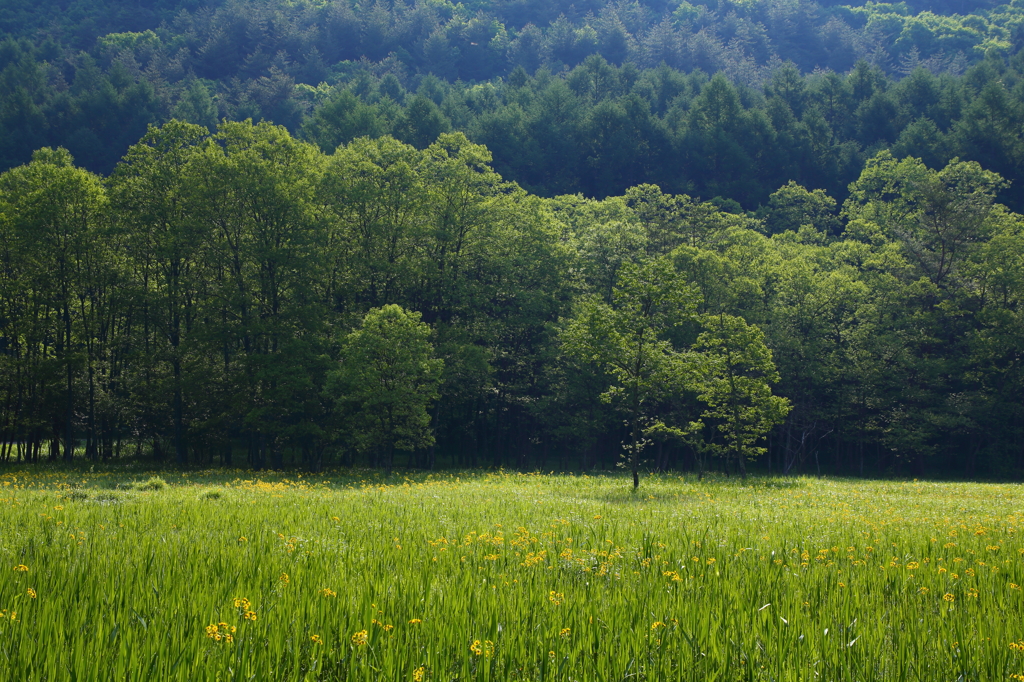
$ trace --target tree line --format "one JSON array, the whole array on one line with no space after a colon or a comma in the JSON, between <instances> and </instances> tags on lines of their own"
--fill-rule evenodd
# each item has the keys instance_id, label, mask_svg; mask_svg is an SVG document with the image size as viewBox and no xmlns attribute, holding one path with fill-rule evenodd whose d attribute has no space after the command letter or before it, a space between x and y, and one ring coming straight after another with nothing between
<instances>
[{"instance_id":1,"label":"tree line","mask_svg":"<svg viewBox=\"0 0 1024 682\"><path fill-rule=\"evenodd\" d=\"M527 69L572 67L596 53L611 62L655 66L664 61L673 67L704 68L713 61L763 65L774 57L793 61L806 72L821 67L845 72L861 57L896 67L902 58L971 60L990 51L1010 52L1020 37L1021 9L1013 3L934 0L856 5L808 0L695 0L648 0L624 2L601 0L512 0L377 2L295 0L285 3L266 3L253 0L153 0L144 4L122 0L9 0L0 11L0 32L13 37L55 42L77 51L117 54L142 39L145 58L156 52L158 61L181 60L200 77L216 79L252 75L274 65L325 81L343 62L391 60L414 72L429 73L453 80L487 80L503 75L518 65Z\"/></svg>"},{"instance_id":2,"label":"tree line","mask_svg":"<svg viewBox=\"0 0 1024 682\"><path fill-rule=\"evenodd\" d=\"M732 81L725 74L687 73L666 66L641 71L628 63L620 67L594 55L570 71L556 75L542 69L532 76L520 67L496 82L451 84L432 76L405 79L367 67L333 86L299 86L282 76L257 80L260 93L235 99L217 93L217 84L199 79L156 85L140 70L115 60L107 71L83 56L65 80L31 51L10 42L0 45L0 165L10 168L30 160L33 149L64 146L87 169L106 175L149 125L172 117L213 128L222 117L264 119L286 125L294 136L316 143L325 154L360 136L390 135L423 150L443 132L460 131L492 151L496 171L543 197L575 192L597 197L614 196L637 184L657 184L666 191L734 201L751 210L765 203L782 178L824 189L841 202L866 161L881 149L922 158L929 166L942 167L955 158L974 161L1011 179L1024 159L1024 145L1018 132L1024 124L1024 56L984 59L960 76L933 73L920 65L899 80L863 60L845 75L829 71L802 75L792 63L776 67L759 88ZM999 199L1016 210L1024 208L1024 189L1013 184L1002 190Z\"/></svg>"},{"instance_id":3,"label":"tree line","mask_svg":"<svg viewBox=\"0 0 1024 682\"><path fill-rule=\"evenodd\" d=\"M820 72L803 76L793 64L778 67L761 89L733 83L724 74L686 73L665 66L641 72L628 64L619 68L596 56L559 77L543 71L531 77L519 68L502 82L460 86L424 78L415 92L405 90L396 78L363 76L334 88L304 122L298 133L327 152L357 136L389 135L422 149L443 132L456 129L492 151L495 169L532 192L546 196L577 192L596 197L615 196L638 184L656 184L665 191L736 202L750 211L764 205L783 179L823 189L841 202L868 159L884 148L901 157L914 155L933 167L943 167L955 157L972 161L1014 179L1024 158L1024 145L1018 132L1024 124L1023 52L1008 62L993 59L979 63L962 76L936 75L920 66L898 81L862 60L848 73ZM1024 208L1024 189L1013 184L1001 190L1001 200L1017 210Z\"/></svg>"},{"instance_id":4,"label":"tree line","mask_svg":"<svg viewBox=\"0 0 1024 682\"><path fill-rule=\"evenodd\" d=\"M423 148L440 132L407 130L428 105L413 95L423 95L440 109L439 122L492 149L500 173L548 197L571 190L608 197L642 181L708 197L731 188L700 185L709 168L684 178L668 167L679 153L702 160L708 140L693 130L688 110L710 77L721 73L739 99L722 103L734 154L772 167L781 160L807 178L827 173L829 191L838 198L877 149L896 146L896 154L935 155L934 165L959 155L1006 174L1014 161L995 158L1020 114L1019 73L1024 15L1017 5L972 5L971 13L936 2L839 6L800 0L541 3L531 1L386 3L163 0L158 2L10 1L0 8L0 170L27 163L36 148L64 146L88 170L107 175L148 126L177 118L212 128L221 120L271 120L298 135L312 118L329 116L345 89L376 109L376 123L364 111L360 134L390 134ZM505 147L524 141L548 150L544 122L563 116L581 118L580 129L550 131L559 140L569 133L576 144L571 166L556 178L547 157L516 165ZM594 170L621 166L610 147L633 139L673 153L631 166L627 177L602 177ZM744 181L736 201L761 203L777 184L773 177ZM961 131L979 112L965 110L971 106L1011 124L988 123ZM791 159L779 150L800 149Z\"/></svg>"},{"instance_id":5,"label":"tree line","mask_svg":"<svg viewBox=\"0 0 1024 682\"><path fill-rule=\"evenodd\" d=\"M143 455L184 464L266 467L343 465L607 468L623 460L635 476L644 468L744 471L749 460L772 472L1018 474L1024 466L1020 349L1024 246L1021 218L996 201L1008 182L974 162L955 160L941 167L882 151L868 160L841 205L826 192L790 182L772 193L758 214L641 184L601 201L572 194L543 199L495 173L489 151L458 133L444 133L422 150L388 136L359 138L328 153L268 123L224 122L212 133L200 126L174 121L148 131L106 178L77 167L66 150L44 148L0 179L0 461Z\"/></svg>"}]
</instances>

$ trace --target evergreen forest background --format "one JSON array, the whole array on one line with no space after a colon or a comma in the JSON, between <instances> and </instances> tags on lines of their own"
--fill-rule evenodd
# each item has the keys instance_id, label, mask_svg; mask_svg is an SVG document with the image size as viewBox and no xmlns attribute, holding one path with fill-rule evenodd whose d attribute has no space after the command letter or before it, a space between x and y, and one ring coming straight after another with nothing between
<instances>
[{"instance_id":1,"label":"evergreen forest background","mask_svg":"<svg viewBox=\"0 0 1024 682\"><path fill-rule=\"evenodd\" d=\"M613 466L623 453L656 469L739 468L750 454L762 470L867 475L1019 476L1024 473L1024 319L1024 182L1024 3L926 1L853 6L792 0L662 2L421 1L417 2L9 0L0 10L0 442L1 461L84 456L95 459L141 454L180 464L320 467L331 464L588 469ZM373 397L353 368L378 320L396 306L429 359L410 359L430 381L393 426L371 425Z\"/></svg>"}]
</instances>

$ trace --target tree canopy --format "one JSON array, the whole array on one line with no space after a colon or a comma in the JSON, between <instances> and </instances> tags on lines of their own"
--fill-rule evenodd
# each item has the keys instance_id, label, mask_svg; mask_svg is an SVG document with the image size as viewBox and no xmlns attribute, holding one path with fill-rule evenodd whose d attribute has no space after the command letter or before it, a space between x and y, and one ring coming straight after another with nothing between
<instances>
[{"instance_id":1,"label":"tree canopy","mask_svg":"<svg viewBox=\"0 0 1024 682\"><path fill-rule=\"evenodd\" d=\"M747 212L723 199L710 202L645 184L600 201L575 194L543 199L506 180L491 167L491 152L460 133L443 133L423 150L389 137L361 137L328 153L269 123L222 122L215 131L176 121L149 130L106 178L77 167L67 150L42 148L31 162L0 175L0 461L141 454L178 463L320 468L329 464L400 466L610 467L622 460L637 478L646 469L723 467L866 474L934 471L967 476L1017 474L1024 422L1019 347L1024 276L1024 221L998 200L1007 180L972 161L954 160L940 168L884 150L869 159L841 204L826 192L789 182L774 190L764 210Z\"/></svg>"}]
</instances>

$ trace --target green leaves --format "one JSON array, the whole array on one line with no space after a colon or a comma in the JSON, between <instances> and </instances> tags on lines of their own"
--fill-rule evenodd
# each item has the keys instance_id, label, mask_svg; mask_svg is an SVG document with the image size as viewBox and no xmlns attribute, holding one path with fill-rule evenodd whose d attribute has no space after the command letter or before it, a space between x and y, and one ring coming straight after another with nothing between
<instances>
[{"instance_id":1,"label":"green leaves","mask_svg":"<svg viewBox=\"0 0 1024 682\"><path fill-rule=\"evenodd\" d=\"M419 313L409 312L396 305L388 305L368 311L359 328L344 337L341 367L330 375L328 389L345 407L350 416L351 434L358 449L376 454L384 468L391 470L395 449L410 450L433 443L428 407L437 397L444 362L433 357L430 328L420 320Z\"/></svg>"},{"instance_id":2,"label":"green leaves","mask_svg":"<svg viewBox=\"0 0 1024 682\"><path fill-rule=\"evenodd\" d=\"M657 401L685 390L692 360L688 354L676 350L665 336L673 328L683 323L694 314L697 302L696 290L678 277L669 258L663 258L641 265L627 264L621 269L611 305L593 297L583 299L574 316L563 329L560 338L563 353L581 363L594 365L609 375L611 382L601 396L603 400L617 404L626 416L631 440L624 445L626 465L633 473L634 487L638 486L642 450L646 442L643 436L644 429L658 421L652 408Z\"/></svg>"},{"instance_id":3,"label":"green leaves","mask_svg":"<svg viewBox=\"0 0 1024 682\"><path fill-rule=\"evenodd\" d=\"M723 314L704 316L703 320L706 330L698 336L694 349L702 352L702 368L698 371L695 386L699 399L708 406L701 414L702 419L712 420L725 441L716 447L721 454L733 457L745 475L745 460L766 452L756 444L772 428L783 421L791 408L786 398L772 395L770 384L779 381L779 376L764 340L764 334L759 328L749 325L741 318Z\"/></svg>"},{"instance_id":4,"label":"green leaves","mask_svg":"<svg viewBox=\"0 0 1024 682\"><path fill-rule=\"evenodd\" d=\"M848 231L853 236L872 240L887 239L899 242L905 256L915 267L916 271L937 286L944 286L975 249L975 245L984 241L993 234L994 227L990 219L997 192L1007 184L998 174L983 170L977 163L954 160L941 171L929 169L918 159L909 158L898 161L887 152L881 152L867 164L858 181L851 185L851 196L844 208L844 213L850 220Z\"/></svg>"}]
</instances>

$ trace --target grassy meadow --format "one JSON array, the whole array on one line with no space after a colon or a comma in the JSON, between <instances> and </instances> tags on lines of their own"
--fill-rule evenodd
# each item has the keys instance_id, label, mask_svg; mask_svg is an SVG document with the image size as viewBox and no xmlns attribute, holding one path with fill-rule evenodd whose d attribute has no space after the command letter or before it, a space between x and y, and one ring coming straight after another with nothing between
<instances>
[{"instance_id":1,"label":"grassy meadow","mask_svg":"<svg viewBox=\"0 0 1024 682\"><path fill-rule=\"evenodd\" d=\"M636 496L624 477L486 473L378 477L340 472L316 476L217 471L161 474L166 483L125 467L95 473L46 468L0 470L0 678L15 680L572 680L1024 680L1024 665L1022 489L1019 485L799 479L706 480L675 476L647 477Z\"/></svg>"}]
</instances>

